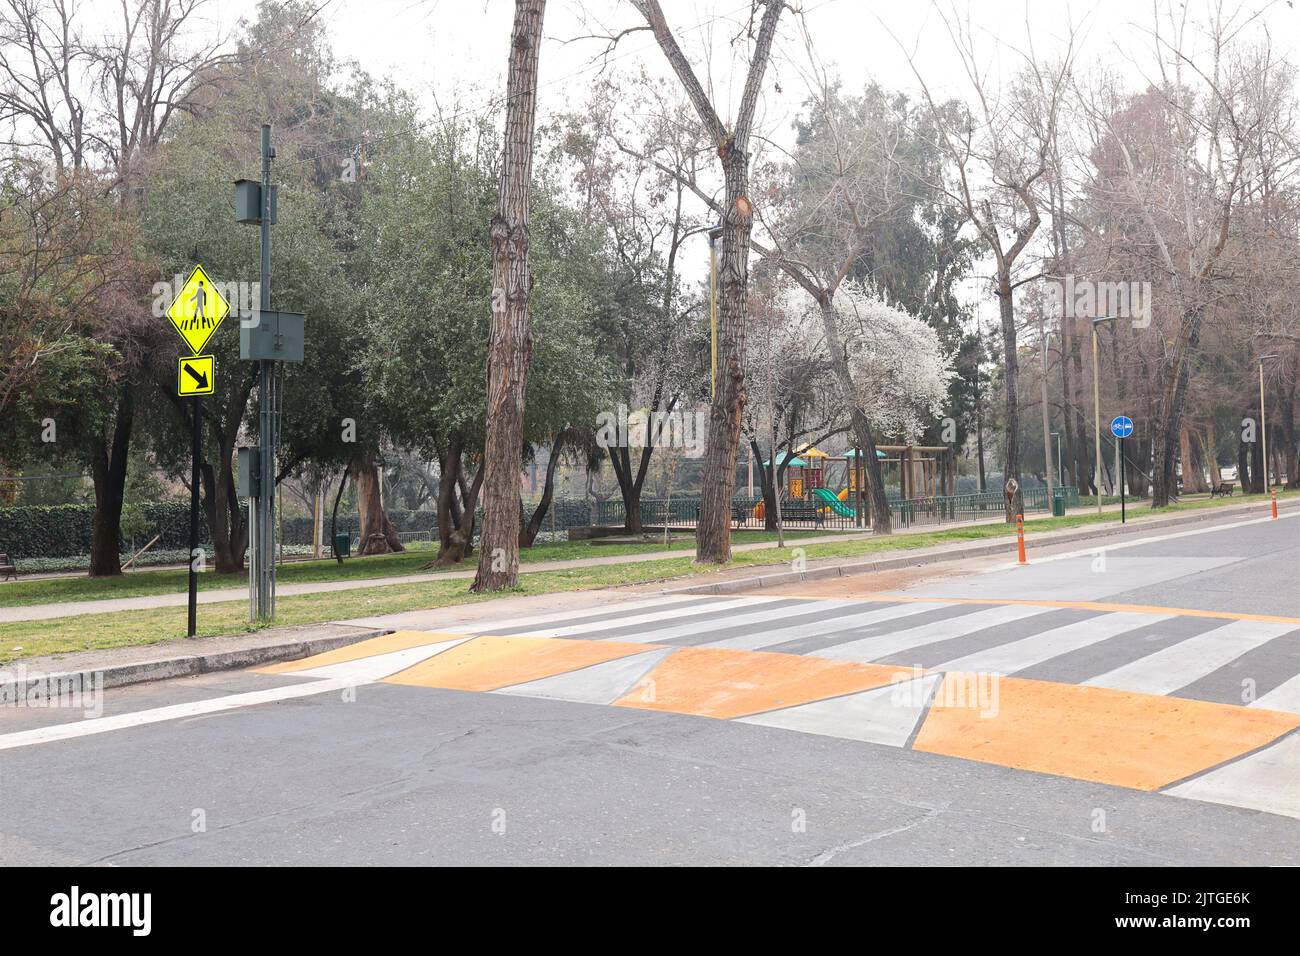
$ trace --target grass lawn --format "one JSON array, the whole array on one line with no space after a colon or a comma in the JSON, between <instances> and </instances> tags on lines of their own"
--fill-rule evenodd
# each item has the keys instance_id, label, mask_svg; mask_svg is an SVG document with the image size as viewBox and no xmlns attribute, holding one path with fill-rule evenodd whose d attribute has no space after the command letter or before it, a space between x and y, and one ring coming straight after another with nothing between
<instances>
[{"instance_id":1,"label":"grass lawn","mask_svg":"<svg viewBox=\"0 0 1300 956\"><path fill-rule=\"evenodd\" d=\"M415 582L362 589L278 598L278 625L306 624L491 600L496 596L530 595L624 585L703 575L719 569L696 567L688 556L632 563L522 574L519 587L502 595L470 595L465 579ZM0 624L0 664L20 658L84 650L154 643L183 636L186 612L183 607L89 615L51 620ZM892 536L803 546L806 559L859 557L884 551L920 548L950 542L1008 537L1009 530L1001 522L939 530L902 533ZM250 632L257 629L246 624L247 603L242 600L200 606L198 617L200 636ZM1048 531L1119 521L1118 513L1077 512L1062 518L1033 519L1026 522L1027 532ZM792 550L772 547L734 554L729 568L783 565L792 559ZM1189 511L1221 506L1221 502L1201 499L1172 506L1168 511ZM413 554L366 559L373 562L413 560ZM1256 496L1243 499L1258 504L1263 517L1268 499ZM1144 504L1133 509L1138 515L1149 512ZM1298 497L1295 492L1278 497Z\"/></svg>"},{"instance_id":2,"label":"grass lawn","mask_svg":"<svg viewBox=\"0 0 1300 956\"><path fill-rule=\"evenodd\" d=\"M0 587L0 608L66 602L146 596L184 591L187 586L188 571L180 569L137 571L111 578L67 577L26 580L22 578ZM365 579L471 569L473 565L431 569L423 567L432 560L436 551L428 547L395 554L348 558L341 565L333 559L290 562L279 567L278 583L293 584ZM521 552L521 564L694 549L693 535L678 536L667 547L660 543L630 544L594 544L589 541L568 541L538 544ZM200 591L247 586L246 573L220 575L210 571L199 576ZM775 532L741 531L733 534L734 545L776 540ZM826 532L788 531L787 541Z\"/></svg>"}]
</instances>

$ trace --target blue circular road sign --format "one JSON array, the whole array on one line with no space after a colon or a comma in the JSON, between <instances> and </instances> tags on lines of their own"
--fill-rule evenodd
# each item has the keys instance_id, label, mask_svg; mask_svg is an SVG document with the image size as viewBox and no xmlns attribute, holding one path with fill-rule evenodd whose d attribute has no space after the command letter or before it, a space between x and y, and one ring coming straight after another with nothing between
<instances>
[{"instance_id":1,"label":"blue circular road sign","mask_svg":"<svg viewBox=\"0 0 1300 956\"><path fill-rule=\"evenodd\" d=\"M1110 424L1110 428L1114 436L1121 438L1126 438L1130 436L1135 428L1132 420L1125 416L1117 416Z\"/></svg>"}]
</instances>

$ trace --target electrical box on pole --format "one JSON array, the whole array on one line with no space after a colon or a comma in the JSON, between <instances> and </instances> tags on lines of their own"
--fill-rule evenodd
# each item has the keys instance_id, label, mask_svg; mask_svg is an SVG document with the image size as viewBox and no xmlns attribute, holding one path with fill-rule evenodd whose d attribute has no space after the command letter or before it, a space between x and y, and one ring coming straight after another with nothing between
<instances>
[{"instance_id":1,"label":"electrical box on pole","mask_svg":"<svg viewBox=\"0 0 1300 956\"><path fill-rule=\"evenodd\" d=\"M275 156L269 123L261 128L261 181L242 179L235 181L235 217L238 222L260 226L260 294L257 312L241 317L240 340L240 359L257 362L259 411L257 448L240 448L239 469L241 492L249 498L249 621L270 620L275 616L276 550L275 494L277 481L276 458L281 428L282 398L282 363L304 361L305 320L303 314L277 311L271 309L271 225L277 221L277 189L270 181L272 160Z\"/></svg>"},{"instance_id":2,"label":"electrical box on pole","mask_svg":"<svg viewBox=\"0 0 1300 956\"><path fill-rule=\"evenodd\" d=\"M237 496L246 498L251 497L255 498L260 496L260 487L261 467L260 447L238 447L237 452Z\"/></svg>"},{"instance_id":3,"label":"electrical box on pole","mask_svg":"<svg viewBox=\"0 0 1300 956\"><path fill-rule=\"evenodd\" d=\"M245 320L240 325L240 359L262 361L302 362L304 358L305 334L305 318L303 314L270 310L260 312L255 323Z\"/></svg>"}]
</instances>

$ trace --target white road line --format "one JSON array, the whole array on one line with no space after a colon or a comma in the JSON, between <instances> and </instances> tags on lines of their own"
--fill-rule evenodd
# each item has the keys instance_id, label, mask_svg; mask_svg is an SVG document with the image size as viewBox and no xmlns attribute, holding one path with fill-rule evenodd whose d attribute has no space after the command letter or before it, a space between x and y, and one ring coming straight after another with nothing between
<instances>
[{"instance_id":1,"label":"white road line","mask_svg":"<svg viewBox=\"0 0 1300 956\"><path fill-rule=\"evenodd\" d=\"M1020 605L1000 605L960 616L941 620L886 634L869 637L811 652L810 656L857 661L877 660L912 648L969 634L990 627L1006 624L1058 609Z\"/></svg>"},{"instance_id":2,"label":"white road line","mask_svg":"<svg viewBox=\"0 0 1300 956\"><path fill-rule=\"evenodd\" d=\"M1249 651L1296 628L1294 624L1242 620L1221 626L1168 647L1084 682L1089 685L1161 695L1173 692L1215 671Z\"/></svg>"},{"instance_id":3,"label":"white road line","mask_svg":"<svg viewBox=\"0 0 1300 956\"><path fill-rule=\"evenodd\" d=\"M1170 619L1173 615L1115 612L1056 628L1028 637L978 651L935 665L935 669L1011 674L1065 653L1079 649L1136 629Z\"/></svg>"},{"instance_id":4,"label":"white road line","mask_svg":"<svg viewBox=\"0 0 1300 956\"><path fill-rule=\"evenodd\" d=\"M771 631L779 626L782 619L843 607L848 601L807 601L794 606L776 608L760 607L715 621L688 621L676 626L656 628L651 627L631 634L621 634L607 639L622 641L633 641L660 642L738 626L753 625L758 630ZM625 622L607 622L590 629L622 627ZM788 600L781 598L772 598L771 601ZM595 639L606 639L597 635Z\"/></svg>"},{"instance_id":5,"label":"white road line","mask_svg":"<svg viewBox=\"0 0 1300 956\"><path fill-rule=\"evenodd\" d=\"M1248 706L1277 711L1283 711L1293 713L1300 713L1300 674L1299 673L1253 702Z\"/></svg>"},{"instance_id":6,"label":"white road line","mask_svg":"<svg viewBox=\"0 0 1300 956\"><path fill-rule=\"evenodd\" d=\"M135 712L61 724L8 734L0 736L0 751L87 736L156 723L215 713L310 696L338 692L357 685L358 681L347 679L332 679L298 684L156 708Z\"/></svg>"},{"instance_id":7,"label":"white road line","mask_svg":"<svg viewBox=\"0 0 1300 956\"><path fill-rule=\"evenodd\" d=\"M765 631L735 637L703 645L714 648L753 650L806 637L812 637L855 629L908 617L952 605L937 601L932 603L916 603L902 604L787 628L777 632Z\"/></svg>"},{"instance_id":8,"label":"white road line","mask_svg":"<svg viewBox=\"0 0 1300 956\"><path fill-rule=\"evenodd\" d=\"M462 625L455 625L451 628L458 633L492 634L496 631L534 625L542 625L569 620L573 620L620 611L638 611L652 608L662 609L672 605L680 605L703 600L697 594L673 597L658 597L642 601L616 602L594 605L578 610L545 612L514 618L467 622Z\"/></svg>"},{"instance_id":9,"label":"white road line","mask_svg":"<svg viewBox=\"0 0 1300 956\"><path fill-rule=\"evenodd\" d=\"M741 612L786 599L775 597L743 599L734 603L714 603L677 607L607 620L582 622L555 627L542 625L528 630L528 636L549 637L557 638L588 634L595 634L612 629L643 625L650 625L646 630L653 630L652 626L659 622L686 619L718 612ZM630 639L623 635L619 640Z\"/></svg>"},{"instance_id":10,"label":"white road line","mask_svg":"<svg viewBox=\"0 0 1300 956\"><path fill-rule=\"evenodd\" d=\"M1274 520L1271 516L1215 525L1160 535L1155 535L1118 543L1105 543L1105 539L1099 539L1095 546L1079 550L1053 555L1041 555L1031 559L1030 565L1096 555L1099 550L1108 552L1209 533L1266 523ZM1015 562L981 570L979 573L991 573L1019 567ZM1300 518L1300 511L1279 514L1279 520ZM1041 543L1043 547L1052 547L1051 541ZM1033 540L1031 535L1026 541L1032 546Z\"/></svg>"},{"instance_id":11,"label":"white road line","mask_svg":"<svg viewBox=\"0 0 1300 956\"><path fill-rule=\"evenodd\" d=\"M299 671L291 672L294 676L304 676L323 679L342 679L357 683L376 681L414 666L448 649L472 639L468 636L458 639L439 641L428 644Z\"/></svg>"}]
</instances>

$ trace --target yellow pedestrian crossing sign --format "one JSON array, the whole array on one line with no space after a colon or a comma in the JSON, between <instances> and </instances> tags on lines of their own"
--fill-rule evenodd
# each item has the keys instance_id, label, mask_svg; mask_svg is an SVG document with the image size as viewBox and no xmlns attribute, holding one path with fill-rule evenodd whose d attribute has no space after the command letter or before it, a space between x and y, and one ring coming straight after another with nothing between
<instances>
[{"instance_id":1,"label":"yellow pedestrian crossing sign","mask_svg":"<svg viewBox=\"0 0 1300 956\"><path fill-rule=\"evenodd\" d=\"M167 310L167 314L173 325L192 352L199 354L230 311L230 306L200 266L196 265L186 282Z\"/></svg>"},{"instance_id":2,"label":"yellow pedestrian crossing sign","mask_svg":"<svg viewBox=\"0 0 1300 956\"><path fill-rule=\"evenodd\" d=\"M178 395L182 397L206 395L212 395L215 389L215 360L213 355L196 355L180 358L178 362Z\"/></svg>"}]
</instances>

